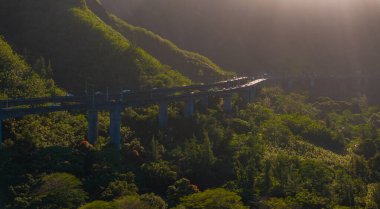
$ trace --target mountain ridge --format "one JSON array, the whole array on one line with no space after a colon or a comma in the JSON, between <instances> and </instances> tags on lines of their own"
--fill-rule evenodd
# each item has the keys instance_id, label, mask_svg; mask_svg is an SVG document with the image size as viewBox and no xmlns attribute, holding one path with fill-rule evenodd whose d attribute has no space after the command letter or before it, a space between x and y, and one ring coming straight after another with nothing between
<instances>
[{"instance_id":1,"label":"mountain ridge","mask_svg":"<svg viewBox=\"0 0 380 209\"><path fill-rule=\"evenodd\" d=\"M195 82L214 82L235 75L231 72L226 72L208 58L197 53L184 50L179 48L169 40L165 39L158 35L144 28L134 26L112 14L109 13L103 6L99 0L87 0L87 4L92 11L106 23L111 26L134 44L151 54L161 62L180 72Z\"/></svg>"},{"instance_id":2,"label":"mountain ridge","mask_svg":"<svg viewBox=\"0 0 380 209\"><path fill-rule=\"evenodd\" d=\"M30 57L44 56L51 61L54 70L53 77L60 86L73 92L82 92L89 83L95 90L103 90L107 89L118 90L125 88L137 89L141 88L180 85L187 84L191 81L167 66L162 64L143 50L130 44L126 38L106 24L88 9L85 1L76 0L53 2L41 0L37 1L23 0L11 1L7 0L1 0L0 19L1 28L0 32L14 45L18 52L27 49Z\"/></svg>"},{"instance_id":3,"label":"mountain ridge","mask_svg":"<svg viewBox=\"0 0 380 209\"><path fill-rule=\"evenodd\" d=\"M226 0L210 0L206 1L192 0L177 1L173 0L152 1L148 0L101 0L106 9L132 24L146 28L169 39L182 48L196 51L205 55L215 61L222 67L228 69L235 69L236 73L255 74L264 72L276 76L290 75L331 74L343 74L361 71L370 75L379 75L378 71L379 65L377 61L380 48L378 36L380 29L378 22L380 18L379 14L380 4L374 0L322 1L292 1L288 2L276 0L238 0L234 1Z\"/></svg>"}]
</instances>

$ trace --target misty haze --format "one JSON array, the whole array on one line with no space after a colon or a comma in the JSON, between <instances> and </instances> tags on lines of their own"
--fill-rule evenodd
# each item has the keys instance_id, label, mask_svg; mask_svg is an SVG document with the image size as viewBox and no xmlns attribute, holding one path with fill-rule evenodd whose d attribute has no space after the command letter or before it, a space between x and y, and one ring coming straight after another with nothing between
<instances>
[{"instance_id":1,"label":"misty haze","mask_svg":"<svg viewBox=\"0 0 380 209\"><path fill-rule=\"evenodd\" d=\"M379 35L380 3L376 0L338 0L334 1L320 0L218 0L199 1L195 0L184 0L180 1L172 0L153 1L147 0L106 0L102 3L111 11L133 24L145 27L171 40L183 48L196 51L208 56L225 68L243 73L265 71L275 74L302 74L311 72L321 74L329 73L333 74L350 73L357 71L376 73L379 68Z\"/></svg>"}]
</instances>

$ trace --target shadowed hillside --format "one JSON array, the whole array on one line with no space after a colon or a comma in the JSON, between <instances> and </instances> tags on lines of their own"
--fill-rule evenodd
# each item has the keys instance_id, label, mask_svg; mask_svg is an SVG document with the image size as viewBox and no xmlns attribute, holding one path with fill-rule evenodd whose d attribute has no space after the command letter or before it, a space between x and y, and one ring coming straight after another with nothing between
<instances>
[{"instance_id":1,"label":"shadowed hillside","mask_svg":"<svg viewBox=\"0 0 380 209\"><path fill-rule=\"evenodd\" d=\"M150 31L140 27L136 27L107 12L98 0L88 0L87 2L90 9L105 22L119 32L138 47L140 47L145 50L161 62L180 72L194 81L199 82L208 82L220 80L228 76L234 75L231 73L227 73L209 59L199 54L181 49L170 41L159 36Z\"/></svg>"},{"instance_id":2,"label":"shadowed hillside","mask_svg":"<svg viewBox=\"0 0 380 209\"><path fill-rule=\"evenodd\" d=\"M235 70L239 73L251 73L266 72L272 75L307 74L315 73L323 75L328 74L345 74L360 71L378 75L379 64L378 60L380 49L378 34L380 30L379 23L380 18L379 14L380 4L375 0L357 0L335 1L320 0L314 1L288 0L185 0L181 1L171 0L152 1L148 0L102 0L104 6L111 12L133 24L146 28L169 39L182 48L199 52L214 60L223 68Z\"/></svg>"},{"instance_id":3,"label":"shadowed hillside","mask_svg":"<svg viewBox=\"0 0 380 209\"><path fill-rule=\"evenodd\" d=\"M24 52L26 57L33 59L42 56L51 61L54 70L53 77L59 85L71 91L83 92L87 83L93 84L96 90L105 90L107 86L112 90L119 90L123 88L129 88L136 89L142 87L182 85L190 81L179 73L162 64L143 50L132 45L126 38L106 24L87 8L86 2L80 0L60 1L54 1L41 0L37 1L27 0L0 0L0 31L15 47L18 52Z\"/></svg>"},{"instance_id":4,"label":"shadowed hillside","mask_svg":"<svg viewBox=\"0 0 380 209\"><path fill-rule=\"evenodd\" d=\"M33 97L44 96L50 95L56 93L61 93L55 86L53 81L49 79L47 80L42 78L35 72L32 69L20 56L16 54L6 41L0 36L0 92L1 90L0 97L4 98Z\"/></svg>"}]
</instances>

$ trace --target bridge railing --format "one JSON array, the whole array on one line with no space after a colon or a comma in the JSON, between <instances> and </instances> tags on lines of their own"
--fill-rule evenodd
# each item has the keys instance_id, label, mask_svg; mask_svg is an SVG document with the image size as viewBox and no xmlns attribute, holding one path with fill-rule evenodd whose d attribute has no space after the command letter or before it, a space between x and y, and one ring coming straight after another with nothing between
<instances>
[{"instance_id":1,"label":"bridge railing","mask_svg":"<svg viewBox=\"0 0 380 209\"><path fill-rule=\"evenodd\" d=\"M97 112L105 110L111 112L111 122L110 126L112 130L110 134L112 140L120 149L120 115L122 110L127 107L146 106L158 103L160 107L159 116L160 127L164 127L167 125L168 117L167 115L168 103L173 102L182 101L186 102L184 116L192 116L194 109L194 101L199 98L205 104L209 103L202 100L211 96L218 96L223 97L224 107L227 111L231 109L231 94L240 92L249 93L250 98L252 88L267 80L265 79L259 79L251 81L244 78L239 78L234 80L221 82L208 85L202 85L187 87L178 87L174 89L180 89L178 94L173 94L174 90L172 91L168 89L160 90L147 91L136 96L123 99L117 95L108 96L110 95L73 96L21 99L6 100L0 101L0 123L5 119L22 117L26 115L35 114L41 114L60 111L71 111L84 110L89 112L89 134L91 143L95 143L96 139ZM1 126L0 124L0 145L1 143Z\"/></svg>"}]
</instances>

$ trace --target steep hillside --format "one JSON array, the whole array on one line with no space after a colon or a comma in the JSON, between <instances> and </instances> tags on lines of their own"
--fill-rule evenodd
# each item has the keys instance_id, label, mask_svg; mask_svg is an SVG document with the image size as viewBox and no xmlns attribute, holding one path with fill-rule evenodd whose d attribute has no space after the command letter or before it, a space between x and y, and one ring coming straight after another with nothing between
<instances>
[{"instance_id":1,"label":"steep hillside","mask_svg":"<svg viewBox=\"0 0 380 209\"><path fill-rule=\"evenodd\" d=\"M98 0L87 0L87 4L92 11L105 22L119 32L133 43L145 50L156 58L161 62L180 72L194 81L199 82L208 82L222 79L233 74L224 71L209 59L197 53L180 49L172 42L159 36L150 31L143 28L134 26L122 20L115 16L110 14L106 11Z\"/></svg>"},{"instance_id":2,"label":"steep hillside","mask_svg":"<svg viewBox=\"0 0 380 209\"><path fill-rule=\"evenodd\" d=\"M123 88L130 88L135 89L144 87L182 85L190 81L179 73L162 64L143 50L132 45L126 38L106 24L87 8L86 3L82 0L57 1L39 0L0 0L0 31L15 47L18 52L26 52L26 56L34 58L42 56L51 61L54 70L53 77L60 86L75 92L83 92L87 84L91 84L96 90L104 90L108 87L112 90L119 90Z\"/></svg>"},{"instance_id":3,"label":"steep hillside","mask_svg":"<svg viewBox=\"0 0 380 209\"><path fill-rule=\"evenodd\" d=\"M4 166L17 167L11 160L16 154L20 154L19 162L29 162L28 156L33 152L36 147L61 146L75 145L79 141L84 139L86 131L85 127L86 123L85 117L81 115L72 115L66 112L61 112L40 116L32 115L19 120L8 120L2 121L2 140L3 144L0 145L0 158L4 160L0 166ZM37 65L32 67L20 56L16 53L3 37L0 36L0 99L24 97L40 97L54 95L61 95L65 93L55 85L52 79L44 78L37 73L40 70ZM4 202L10 194L7 185L15 183L19 180L19 172L23 172L25 166L21 166L16 170L11 171L8 169L0 169L0 208L8 208ZM56 149L52 148L54 153L65 153L64 148L60 149Z\"/></svg>"},{"instance_id":4,"label":"steep hillside","mask_svg":"<svg viewBox=\"0 0 380 209\"><path fill-rule=\"evenodd\" d=\"M45 96L60 92L55 86L53 80L47 80L43 79L33 71L29 65L18 55L14 52L10 45L0 36L0 92L0 98L32 97Z\"/></svg>"},{"instance_id":5,"label":"steep hillside","mask_svg":"<svg viewBox=\"0 0 380 209\"><path fill-rule=\"evenodd\" d=\"M365 0L329 1L325 0L313 1L292 0L288 1L276 0L186 0L163 0L159 1L143 0L102 0L104 6L111 12L135 25L146 28L169 39L182 48L196 51L205 55L218 63L221 67L247 73L266 72L279 75L317 73L324 74L345 74L357 71L367 72L378 75L379 64L378 59L380 48L378 35L380 30L379 23L380 18L379 14L380 4L374 0Z\"/></svg>"},{"instance_id":6,"label":"steep hillside","mask_svg":"<svg viewBox=\"0 0 380 209\"><path fill-rule=\"evenodd\" d=\"M29 149L35 146L40 147L63 145L62 146L72 145L85 138L86 127L86 120L84 115L73 115L66 112L61 112L44 115L44 116L31 115L19 120L4 120L3 139L8 146L14 144L28 144ZM65 95L64 91L57 87L52 79L43 77L37 73L40 70L37 65L31 67L22 57L18 55L4 39L0 36L0 99L26 97L42 97L56 95Z\"/></svg>"}]
</instances>

